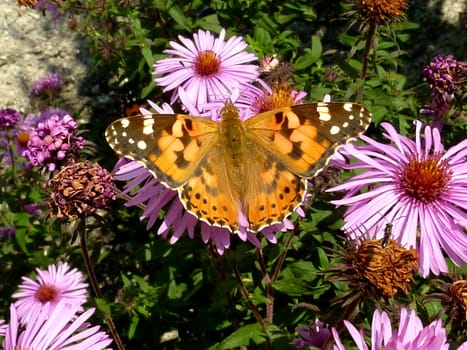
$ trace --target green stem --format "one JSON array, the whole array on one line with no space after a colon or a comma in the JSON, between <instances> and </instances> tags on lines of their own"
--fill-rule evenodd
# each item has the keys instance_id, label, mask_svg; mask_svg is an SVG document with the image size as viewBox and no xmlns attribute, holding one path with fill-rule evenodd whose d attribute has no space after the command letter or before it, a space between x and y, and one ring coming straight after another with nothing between
<instances>
[{"instance_id":1,"label":"green stem","mask_svg":"<svg viewBox=\"0 0 467 350\"><path fill-rule=\"evenodd\" d=\"M247 303L247 305L251 311L252 311L255 318L260 325L262 329L266 332L266 328L263 320L258 310L255 306L251 301L249 297L249 293L247 289L243 283L240 273L237 267L238 266L233 266L234 274L239 284L240 288L240 290Z\"/></svg>"},{"instance_id":2,"label":"green stem","mask_svg":"<svg viewBox=\"0 0 467 350\"><path fill-rule=\"evenodd\" d=\"M271 279L268 273L263 254L262 253L262 249L258 248L257 251L258 262L259 262L262 275L263 275L264 281L266 285L266 294L268 301L266 308L266 318L268 322L272 324L273 322L274 297L274 291L271 283Z\"/></svg>"},{"instance_id":3,"label":"green stem","mask_svg":"<svg viewBox=\"0 0 467 350\"><path fill-rule=\"evenodd\" d=\"M86 237L86 228L85 219L81 218L78 227L78 232L80 239L80 245L82 254L93 290L96 297L101 299L102 295L90 257L89 252L87 248ZM110 315L104 314L105 319L107 323L113 338L119 350L123 350L125 349L118 332L112 319Z\"/></svg>"},{"instance_id":4,"label":"green stem","mask_svg":"<svg viewBox=\"0 0 467 350\"><path fill-rule=\"evenodd\" d=\"M363 96L363 88L369 62L369 54L374 42L374 38L376 31L377 26L372 20L369 24L369 27L365 37L365 46L362 59L362 67L360 72L358 93L357 94L356 102L361 103Z\"/></svg>"}]
</instances>

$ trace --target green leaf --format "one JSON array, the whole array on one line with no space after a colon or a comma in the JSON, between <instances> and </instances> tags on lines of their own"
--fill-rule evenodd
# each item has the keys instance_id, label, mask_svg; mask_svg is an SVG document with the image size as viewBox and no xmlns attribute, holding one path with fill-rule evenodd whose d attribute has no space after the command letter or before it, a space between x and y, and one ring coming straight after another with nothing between
<instances>
[{"instance_id":1,"label":"green leaf","mask_svg":"<svg viewBox=\"0 0 467 350\"><path fill-rule=\"evenodd\" d=\"M205 29L203 30L208 30L217 33L221 31L222 27L222 26L219 21L218 15L216 14L210 14L210 15L203 17L199 19L194 23L194 27L197 27Z\"/></svg>"},{"instance_id":2,"label":"green leaf","mask_svg":"<svg viewBox=\"0 0 467 350\"><path fill-rule=\"evenodd\" d=\"M133 338L136 330L139 323L140 318L139 320L138 314L135 313L131 318L130 325L128 331L128 338L131 339Z\"/></svg>"},{"instance_id":3,"label":"green leaf","mask_svg":"<svg viewBox=\"0 0 467 350\"><path fill-rule=\"evenodd\" d=\"M226 338L222 342L211 347L207 350L224 350L246 346L254 344L263 344L267 338L274 340L283 337L283 335L280 330L277 326L265 323L265 327L267 334L258 323L243 326Z\"/></svg>"},{"instance_id":4,"label":"green leaf","mask_svg":"<svg viewBox=\"0 0 467 350\"><path fill-rule=\"evenodd\" d=\"M168 10L169 15L171 16L173 20L183 28L188 31L190 31L190 27L186 18L183 12L180 8L179 6L174 3L173 3L169 5Z\"/></svg>"}]
</instances>

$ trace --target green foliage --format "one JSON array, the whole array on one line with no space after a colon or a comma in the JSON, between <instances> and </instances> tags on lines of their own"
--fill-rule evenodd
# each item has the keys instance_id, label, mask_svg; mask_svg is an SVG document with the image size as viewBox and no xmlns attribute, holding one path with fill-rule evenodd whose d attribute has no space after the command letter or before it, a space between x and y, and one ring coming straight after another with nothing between
<instances>
[{"instance_id":1,"label":"green foliage","mask_svg":"<svg viewBox=\"0 0 467 350\"><path fill-rule=\"evenodd\" d=\"M174 245L154 234L157 228L148 232L139 220L140 208L127 208L118 200L105 214L106 225L92 220L87 223L88 245L95 254L94 262L104 296L94 301L102 314L112 316L127 349L203 349L218 350L245 347L249 349L292 349L295 327L304 325L332 311L331 300L349 289L347 285L328 280L325 270L340 261L335 252L346 244L339 229L342 224L342 211L329 204L330 195L322 193L315 198L312 209L299 223L295 232L277 233L278 244L263 241L262 258L253 246L233 236L231 249L220 257L213 247L202 242L198 235L192 240L184 236ZM107 80L134 87L139 97L149 97L159 103L166 98L152 80L153 62L163 57L163 50L179 35L188 37L200 28L218 33L224 27L228 35L243 35L251 50L260 58L275 54L294 65L294 86L307 92L310 100L321 101L327 93L335 100L356 100L359 90L363 90L363 103L372 111L374 124L369 132L372 137L381 138L379 124L388 121L405 134L411 129L413 120L420 119L418 110L428 99L421 80L411 81L399 69L411 63L404 49L417 39L414 33L419 25L408 21L380 27L369 55L369 66L363 81L359 81L364 59L365 35L353 29L346 31L346 21L340 17L342 9L333 5L322 8L319 2L301 1L173 1L71 0L62 3L64 14L79 15L77 29L86 40L95 65ZM5 315L13 293L22 275L28 275L37 267L45 268L48 264L61 259L71 260L73 265L85 271L73 237L74 223L58 224L47 218L47 180L39 170L7 166L2 162L0 181L0 222L2 226L16 226L15 238L0 240L1 274L8 283L0 283L1 311ZM410 296L381 301L386 307L398 303L415 306L429 318L441 309L439 304L419 301L435 289L426 281L419 279ZM375 300L363 300L357 309L362 312L356 320L369 328ZM447 127L453 130L447 140L453 144L465 136L466 124L453 120ZM43 203L44 215L40 218L24 212L24 204ZM175 339L163 342L164 335L177 330ZM103 160L111 154L98 154ZM322 28L329 30L331 34L323 34Z\"/></svg>"}]
</instances>

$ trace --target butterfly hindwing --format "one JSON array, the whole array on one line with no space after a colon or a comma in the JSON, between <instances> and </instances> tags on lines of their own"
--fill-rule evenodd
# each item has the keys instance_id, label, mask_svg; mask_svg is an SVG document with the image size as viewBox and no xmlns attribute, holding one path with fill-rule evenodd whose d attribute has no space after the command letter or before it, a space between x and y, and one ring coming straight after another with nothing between
<instances>
[{"instance_id":1,"label":"butterfly hindwing","mask_svg":"<svg viewBox=\"0 0 467 350\"><path fill-rule=\"evenodd\" d=\"M242 198L243 207L247 215L250 226L250 230L255 232L260 230L275 223L279 223L289 216L303 200L306 190L306 180L299 177L284 166L281 161L269 156L269 154L264 152L262 148L253 145L248 148L247 153L248 157L247 164L255 164L254 171L250 172L245 180Z\"/></svg>"},{"instance_id":2,"label":"butterfly hindwing","mask_svg":"<svg viewBox=\"0 0 467 350\"><path fill-rule=\"evenodd\" d=\"M372 116L366 108L358 104L337 102L329 103L322 102L298 105L278 109L262 113L249 119L245 122L249 133L249 137L253 139L274 157L278 158L289 169L298 175L308 178L315 176L328 162L333 153L338 147L355 138L367 129Z\"/></svg>"},{"instance_id":3,"label":"butterfly hindwing","mask_svg":"<svg viewBox=\"0 0 467 350\"><path fill-rule=\"evenodd\" d=\"M229 170L225 159L220 152L218 148L213 148L210 153L206 154L202 161L184 186L179 188L179 196L186 209L201 220L213 226L229 228L232 232L239 230L240 200L240 191L232 185L232 180L229 176Z\"/></svg>"},{"instance_id":4,"label":"butterfly hindwing","mask_svg":"<svg viewBox=\"0 0 467 350\"><path fill-rule=\"evenodd\" d=\"M118 154L140 162L161 182L174 190L184 184L192 175L205 155L209 153L211 149L216 142L218 123L205 118L177 114L179 115L142 115L119 119L111 124L106 131L106 140Z\"/></svg>"}]
</instances>

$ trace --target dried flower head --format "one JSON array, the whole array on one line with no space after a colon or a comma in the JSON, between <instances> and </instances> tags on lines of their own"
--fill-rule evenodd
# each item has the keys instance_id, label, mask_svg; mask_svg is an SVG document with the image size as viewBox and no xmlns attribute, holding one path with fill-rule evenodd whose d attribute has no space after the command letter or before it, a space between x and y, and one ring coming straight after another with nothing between
<instances>
[{"instance_id":1,"label":"dried flower head","mask_svg":"<svg viewBox=\"0 0 467 350\"><path fill-rule=\"evenodd\" d=\"M359 0L357 5L360 15L365 22L369 22L379 24L386 21L390 21L395 22L400 20L404 15L404 10L408 8L407 1L405 0Z\"/></svg>"},{"instance_id":2,"label":"dried flower head","mask_svg":"<svg viewBox=\"0 0 467 350\"><path fill-rule=\"evenodd\" d=\"M329 281L343 282L349 284L349 291L342 294L332 302L336 305L352 304L352 300L356 300L366 297L377 299L381 297L392 297L400 290L407 294L409 290L409 284L412 280L415 271L418 267L418 254L414 248L406 249L402 247L395 241L391 239L386 241L384 238L375 240L366 240L359 243L355 241L347 241L348 247L340 249L343 258L343 262L335 265L328 270L331 274Z\"/></svg>"},{"instance_id":3,"label":"dried flower head","mask_svg":"<svg viewBox=\"0 0 467 350\"><path fill-rule=\"evenodd\" d=\"M17 0L17 5L20 6L31 7L35 7L37 0Z\"/></svg>"},{"instance_id":4,"label":"dried flower head","mask_svg":"<svg viewBox=\"0 0 467 350\"><path fill-rule=\"evenodd\" d=\"M63 168L50 182L50 186L52 190L49 201L52 214L60 218L66 217L73 219L94 213L98 209L106 208L110 200L116 200L116 195L114 189L114 184L111 176L109 172L96 163L92 163L87 161L72 164Z\"/></svg>"},{"instance_id":5,"label":"dried flower head","mask_svg":"<svg viewBox=\"0 0 467 350\"><path fill-rule=\"evenodd\" d=\"M458 300L460 306L464 309L465 313L465 319L467 322L467 280L458 280L451 285L450 290L450 291L454 297Z\"/></svg>"},{"instance_id":6,"label":"dried flower head","mask_svg":"<svg viewBox=\"0 0 467 350\"><path fill-rule=\"evenodd\" d=\"M393 297L399 289L407 294L409 288L408 283L413 280L414 271L418 268L418 254L414 248L406 249L402 247L394 240L390 239L385 248L382 240L371 240L365 241L358 247L354 261L357 274L364 278L377 288L384 297Z\"/></svg>"},{"instance_id":7,"label":"dried flower head","mask_svg":"<svg viewBox=\"0 0 467 350\"><path fill-rule=\"evenodd\" d=\"M432 280L432 284L437 287L438 291L429 295L428 299L440 301L443 307L439 312L438 316L442 315L446 315L446 323L450 323L453 332L464 333L467 329L467 281L465 278L451 274L442 274L436 279Z\"/></svg>"},{"instance_id":8,"label":"dried flower head","mask_svg":"<svg viewBox=\"0 0 467 350\"><path fill-rule=\"evenodd\" d=\"M267 84L272 85L276 83L284 83L290 80L293 76L294 70L294 66L289 62L284 62L279 60L276 55L271 56L267 56L261 61L259 70L261 74L261 77Z\"/></svg>"}]
</instances>

